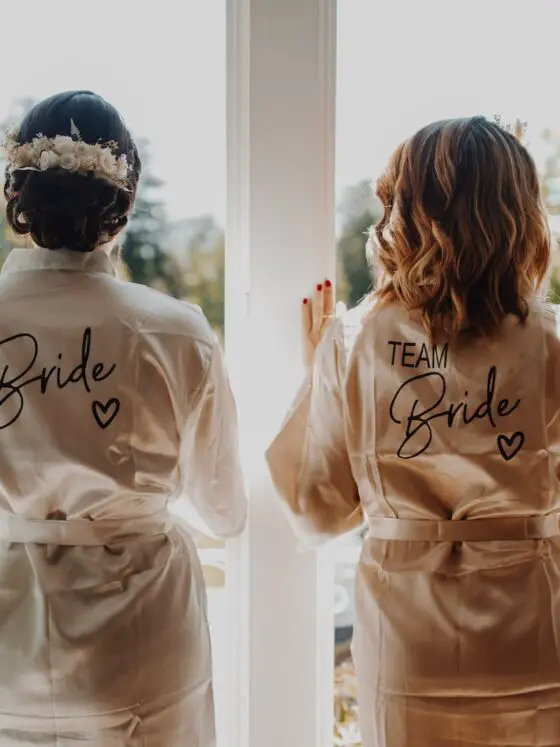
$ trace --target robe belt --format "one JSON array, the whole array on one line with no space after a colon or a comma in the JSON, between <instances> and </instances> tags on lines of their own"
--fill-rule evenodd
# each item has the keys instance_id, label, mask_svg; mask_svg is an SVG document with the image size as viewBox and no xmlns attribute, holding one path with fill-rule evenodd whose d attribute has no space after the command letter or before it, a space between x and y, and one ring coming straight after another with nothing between
<instances>
[{"instance_id":1,"label":"robe belt","mask_svg":"<svg viewBox=\"0 0 560 747\"><path fill-rule=\"evenodd\" d=\"M560 536L560 514L553 513L543 516L507 517L461 520L419 520L384 517L373 517L369 519L369 528L368 537L377 539L440 542L474 542L497 541L515 541L530 539L545 539Z\"/></svg>"},{"instance_id":2,"label":"robe belt","mask_svg":"<svg viewBox=\"0 0 560 747\"><path fill-rule=\"evenodd\" d=\"M102 546L126 541L142 536L154 536L168 533L173 526L173 521L167 508L152 515L141 517L129 517L125 519L113 519L93 520L80 518L60 519L40 519L20 517L12 514L0 514L0 541L14 543L56 545L61 546Z\"/></svg>"}]
</instances>

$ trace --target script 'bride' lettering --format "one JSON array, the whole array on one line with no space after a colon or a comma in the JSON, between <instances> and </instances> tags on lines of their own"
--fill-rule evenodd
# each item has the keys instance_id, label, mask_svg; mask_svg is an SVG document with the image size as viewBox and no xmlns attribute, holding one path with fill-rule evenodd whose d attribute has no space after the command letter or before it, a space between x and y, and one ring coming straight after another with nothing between
<instances>
[{"instance_id":1,"label":"script 'bride' lettering","mask_svg":"<svg viewBox=\"0 0 560 747\"><path fill-rule=\"evenodd\" d=\"M467 400L449 404L444 402L447 388L445 376L439 371L433 370L407 379L397 390L391 402L389 410L391 419L394 423L405 426L405 436L396 453L400 458L409 459L419 456L427 450L433 438L432 422L437 419L442 419L445 425L451 428L459 422L467 426L477 420L487 420L492 428L496 428L498 419L511 415L520 405L519 399L512 403L504 397L495 403L495 393L497 373L496 367L492 366L488 372L486 398L474 407ZM420 381L428 382L431 396L428 400L421 403L415 398L409 413L405 411L410 400L410 394L416 390ZM502 452L505 458L512 458L507 456Z\"/></svg>"},{"instance_id":2,"label":"script 'bride' lettering","mask_svg":"<svg viewBox=\"0 0 560 747\"><path fill-rule=\"evenodd\" d=\"M35 374L40 353L38 340L31 333L20 333L0 340L0 361L4 358L18 361L17 365L13 363L6 364L0 371L0 429L4 429L15 423L23 413L25 405L24 390L31 385L36 384L43 395L53 388L63 390L72 385L81 386L86 393L91 394L93 385L107 379L115 369L116 364L109 365L99 362L90 364L92 334L91 329L86 327L82 339L80 362L72 367L64 361L61 353L57 354L58 363L50 366L44 366Z\"/></svg>"}]
</instances>

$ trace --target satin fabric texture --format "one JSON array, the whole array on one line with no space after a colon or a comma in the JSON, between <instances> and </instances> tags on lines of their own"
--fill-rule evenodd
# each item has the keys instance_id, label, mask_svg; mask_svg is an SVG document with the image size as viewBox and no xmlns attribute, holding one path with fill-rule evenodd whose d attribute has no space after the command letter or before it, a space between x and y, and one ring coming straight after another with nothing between
<instances>
[{"instance_id":1,"label":"satin fabric texture","mask_svg":"<svg viewBox=\"0 0 560 747\"><path fill-rule=\"evenodd\" d=\"M271 475L287 515L302 542L315 547L347 532L363 530L365 537L357 573L353 655L358 677L359 713L363 747L556 747L560 746L560 540L559 536L560 346L556 308L535 302L525 323L508 316L496 338L456 345L431 345L419 317L396 303L380 306L369 299L331 324L318 348L312 372L295 399L266 456Z\"/></svg>"},{"instance_id":2,"label":"satin fabric texture","mask_svg":"<svg viewBox=\"0 0 560 747\"><path fill-rule=\"evenodd\" d=\"M216 746L211 652L203 575L188 525L168 511L178 501L187 504L214 536L226 538L241 533L246 519L246 500L238 453L237 416L219 343L199 309L145 287L117 280L110 260L101 249L90 254L18 248L7 257L0 279L0 728L1 747L66 747L78 743L101 747L210 747Z\"/></svg>"}]
</instances>

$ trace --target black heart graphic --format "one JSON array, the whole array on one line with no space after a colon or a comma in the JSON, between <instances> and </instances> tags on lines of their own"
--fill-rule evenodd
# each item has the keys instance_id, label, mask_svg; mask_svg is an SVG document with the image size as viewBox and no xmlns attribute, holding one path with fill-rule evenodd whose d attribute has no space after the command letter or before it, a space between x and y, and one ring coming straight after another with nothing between
<instances>
[{"instance_id":1,"label":"black heart graphic","mask_svg":"<svg viewBox=\"0 0 560 747\"><path fill-rule=\"evenodd\" d=\"M525 436L523 432L516 432L510 438L503 434L500 434L497 438L498 447L503 458L507 461L511 460L520 450L524 444Z\"/></svg>"},{"instance_id":2,"label":"black heart graphic","mask_svg":"<svg viewBox=\"0 0 560 747\"><path fill-rule=\"evenodd\" d=\"M92 412L97 423L101 428L105 429L113 422L119 411L120 407L120 402L117 398L112 398L104 404L98 401L94 401L92 405Z\"/></svg>"}]
</instances>

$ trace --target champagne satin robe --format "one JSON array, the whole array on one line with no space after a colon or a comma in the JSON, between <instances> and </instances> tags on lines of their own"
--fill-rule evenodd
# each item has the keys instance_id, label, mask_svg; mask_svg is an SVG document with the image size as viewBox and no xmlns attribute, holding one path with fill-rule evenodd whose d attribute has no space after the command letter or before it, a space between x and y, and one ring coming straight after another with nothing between
<instances>
[{"instance_id":1,"label":"champagne satin robe","mask_svg":"<svg viewBox=\"0 0 560 747\"><path fill-rule=\"evenodd\" d=\"M559 526L560 390L560 346L555 308L535 305L525 325L508 318L499 337L456 348L429 344L417 315L409 315L397 304L379 308L366 304L333 323L319 346L312 376L299 394L267 456L274 483L300 536L316 545L361 525L364 517L368 526L357 574L353 652L358 678L360 722L364 747L558 747L560 743L560 551Z\"/></svg>"},{"instance_id":2,"label":"champagne satin robe","mask_svg":"<svg viewBox=\"0 0 560 747\"><path fill-rule=\"evenodd\" d=\"M215 535L226 538L243 530L246 502L237 449L236 411L220 349L204 316L193 307L142 286L117 281L109 258L99 249L91 254L26 248L11 253L0 276L0 650L0 747L75 747L215 747L211 659L204 583L198 556L187 527L167 511L170 503L190 499L201 519Z\"/></svg>"}]
</instances>

